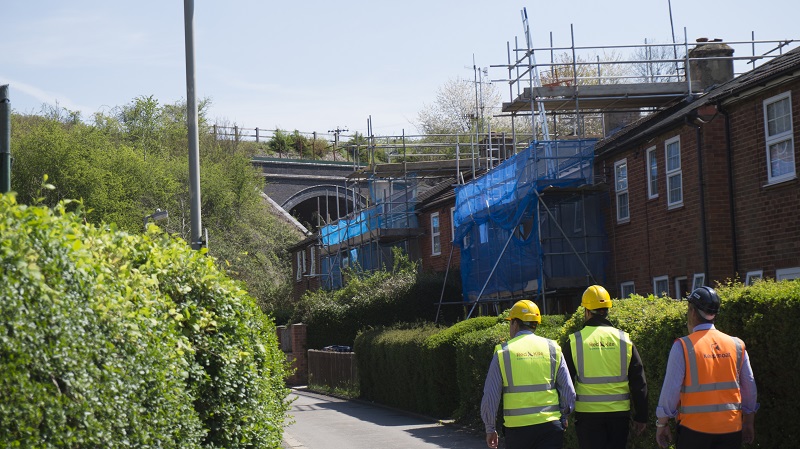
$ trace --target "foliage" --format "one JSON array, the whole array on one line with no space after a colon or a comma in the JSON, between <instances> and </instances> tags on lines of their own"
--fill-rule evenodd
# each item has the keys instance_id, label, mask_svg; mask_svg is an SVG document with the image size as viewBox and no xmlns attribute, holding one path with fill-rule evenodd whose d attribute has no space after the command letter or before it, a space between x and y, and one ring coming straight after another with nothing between
<instances>
[{"instance_id":1,"label":"foliage","mask_svg":"<svg viewBox=\"0 0 800 449\"><path fill-rule=\"evenodd\" d=\"M482 133L488 132L490 126L493 131L508 131L512 128L502 117L494 117L492 113L499 113L502 101L499 90L492 84L484 81L477 84L471 80L456 78L447 80L438 90L434 103L427 105L417 114L417 126L420 132L428 135L441 134L474 134L477 128Z\"/></svg>"},{"instance_id":2,"label":"foliage","mask_svg":"<svg viewBox=\"0 0 800 449\"><path fill-rule=\"evenodd\" d=\"M296 323L301 322L308 325L307 349L319 349L331 345L339 345L352 346L358 332L370 326L389 325L400 322L411 322L428 316L432 322L435 310L434 305L439 296L432 296L431 291L421 292L417 283L417 268L401 250L393 248L394 259L392 271L377 271L373 273L360 273L353 270L348 271L348 282L342 289L331 291L319 290L306 292L298 303L291 321Z\"/></svg>"},{"instance_id":3,"label":"foliage","mask_svg":"<svg viewBox=\"0 0 800 449\"><path fill-rule=\"evenodd\" d=\"M421 364L425 364L428 371L427 381L429 403L428 408L435 416L450 417L458 407L459 395L458 384L456 380L458 375L458 366L456 360L456 346L460 337L468 333L485 329L495 326L498 322L498 317L477 317L462 321L434 334L425 341L422 350L424 357L419 358Z\"/></svg>"},{"instance_id":4,"label":"foliage","mask_svg":"<svg viewBox=\"0 0 800 449\"><path fill-rule=\"evenodd\" d=\"M153 231L141 237L117 230L114 225L101 228L83 223L85 216L66 212L67 201L57 204L55 209L17 205L14 194L0 196L0 297L0 314L4 325L0 330L0 389L4 396L0 408L0 447L54 447L279 447L286 409L285 360L278 346L273 323L259 311L254 301L239 286L217 270L211 260L181 242Z\"/></svg>"},{"instance_id":5,"label":"foliage","mask_svg":"<svg viewBox=\"0 0 800 449\"><path fill-rule=\"evenodd\" d=\"M359 371L360 391L363 398L412 411L431 414L429 390L426 386L430 376L434 374L425 369L425 364L420 363L421 351L427 338L440 329L431 323L421 323L417 325L400 324L390 327L377 327L359 334L354 347Z\"/></svg>"},{"instance_id":6,"label":"foliage","mask_svg":"<svg viewBox=\"0 0 800 449\"><path fill-rule=\"evenodd\" d=\"M109 113L94 113L92 126L73 119L74 115L56 108L44 116L12 115L12 149L14 164L11 182L20 203L33 203L40 194L40 181L45 174L57 188L44 193L42 203L52 207L67 198L81 199L86 208L85 219L94 224L115 223L118 229L133 233L143 233L143 219L159 208L169 213L169 219L156 223L167 232L189 240L191 219L188 168L186 110L184 102L162 105L152 97L138 97L129 104L112 109ZM273 215L261 194L264 182L249 162L257 148L235 140L217 140L210 134L204 117L208 102L203 100L199 105L201 205L203 224L208 229L210 253L230 275L246 283L249 292L267 312L279 313L281 301L290 289L290 269L286 248L301 238L300 233Z\"/></svg>"},{"instance_id":7,"label":"foliage","mask_svg":"<svg viewBox=\"0 0 800 449\"><path fill-rule=\"evenodd\" d=\"M760 408L756 418L756 442L759 447L792 447L800 436L800 432L794 424L800 415L797 405L800 400L800 393L793 387L796 373L800 370L800 363L797 358L791 356L795 350L794 332L796 325L800 320L800 280L786 281L762 280L748 287L738 283L728 283L717 290L723 300L716 324L721 331L741 338L746 346L757 385Z\"/></svg>"}]
</instances>

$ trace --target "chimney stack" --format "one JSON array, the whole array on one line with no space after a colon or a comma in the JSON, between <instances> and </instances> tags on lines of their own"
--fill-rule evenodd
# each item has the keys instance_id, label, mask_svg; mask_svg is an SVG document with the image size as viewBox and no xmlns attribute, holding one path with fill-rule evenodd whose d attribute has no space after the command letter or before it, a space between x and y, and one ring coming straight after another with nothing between
<instances>
[{"instance_id":1,"label":"chimney stack","mask_svg":"<svg viewBox=\"0 0 800 449\"><path fill-rule=\"evenodd\" d=\"M719 85L731 80L734 76L733 61L732 57L734 52L733 48L722 42L722 39L718 39L698 38L696 46L689 51L690 65L692 88L693 92L702 92L714 85Z\"/></svg>"}]
</instances>

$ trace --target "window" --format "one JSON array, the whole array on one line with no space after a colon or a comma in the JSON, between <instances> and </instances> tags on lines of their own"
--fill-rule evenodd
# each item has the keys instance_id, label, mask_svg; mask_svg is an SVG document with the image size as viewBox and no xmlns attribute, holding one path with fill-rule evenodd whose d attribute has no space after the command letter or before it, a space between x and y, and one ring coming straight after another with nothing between
<instances>
[{"instance_id":1,"label":"window","mask_svg":"<svg viewBox=\"0 0 800 449\"><path fill-rule=\"evenodd\" d=\"M580 201L582 202L577 202L573 203L574 217L574 232L577 233L581 232L583 229L584 214L583 207L584 202Z\"/></svg>"},{"instance_id":2,"label":"window","mask_svg":"<svg viewBox=\"0 0 800 449\"><path fill-rule=\"evenodd\" d=\"M776 270L776 280L780 281L785 280L800 279L800 267L795 267L791 268L780 269Z\"/></svg>"},{"instance_id":3,"label":"window","mask_svg":"<svg viewBox=\"0 0 800 449\"><path fill-rule=\"evenodd\" d=\"M625 158L623 160L616 162L614 166L615 174L615 185L617 209L617 222L624 222L629 221L630 217L628 191L627 163Z\"/></svg>"},{"instance_id":4,"label":"window","mask_svg":"<svg viewBox=\"0 0 800 449\"><path fill-rule=\"evenodd\" d=\"M705 274L703 273L695 273L694 276L693 281L692 290L699 288L705 285Z\"/></svg>"},{"instance_id":5,"label":"window","mask_svg":"<svg viewBox=\"0 0 800 449\"><path fill-rule=\"evenodd\" d=\"M670 208L679 206L683 204L681 159L680 152L680 137L677 136L665 142L665 150L666 172L668 207Z\"/></svg>"},{"instance_id":6,"label":"window","mask_svg":"<svg viewBox=\"0 0 800 449\"><path fill-rule=\"evenodd\" d=\"M635 294L635 290L634 283L633 281L627 281L629 282L624 282L620 284L620 298L627 298L631 295Z\"/></svg>"},{"instance_id":7,"label":"window","mask_svg":"<svg viewBox=\"0 0 800 449\"><path fill-rule=\"evenodd\" d=\"M454 243L455 231L455 222L454 217L455 211L455 207L451 207L450 210L450 218L451 230L450 241Z\"/></svg>"},{"instance_id":8,"label":"window","mask_svg":"<svg viewBox=\"0 0 800 449\"><path fill-rule=\"evenodd\" d=\"M433 255L439 255L441 252L441 244L440 233L439 218L439 214L440 213L436 212L431 214L430 218L431 222L431 242L432 246L431 250Z\"/></svg>"},{"instance_id":9,"label":"window","mask_svg":"<svg viewBox=\"0 0 800 449\"><path fill-rule=\"evenodd\" d=\"M670 294L669 289L669 278L665 275L666 276L654 277L653 280L653 291L655 296L665 296L669 297Z\"/></svg>"},{"instance_id":10,"label":"window","mask_svg":"<svg viewBox=\"0 0 800 449\"><path fill-rule=\"evenodd\" d=\"M795 167L792 122L791 101L790 92L786 92L777 96L764 100L764 116L765 124L768 183L776 183L795 178L796 172Z\"/></svg>"},{"instance_id":11,"label":"window","mask_svg":"<svg viewBox=\"0 0 800 449\"><path fill-rule=\"evenodd\" d=\"M307 271L306 258L306 249L305 249L299 254L301 254L302 266L302 272L304 275Z\"/></svg>"},{"instance_id":12,"label":"window","mask_svg":"<svg viewBox=\"0 0 800 449\"><path fill-rule=\"evenodd\" d=\"M752 285L756 280L764 278L763 277L763 270L753 270L755 271L751 271L747 272L746 277L745 284L748 285Z\"/></svg>"},{"instance_id":13,"label":"window","mask_svg":"<svg viewBox=\"0 0 800 449\"><path fill-rule=\"evenodd\" d=\"M309 274L313 276L314 275L316 274L316 251L314 246L310 246L310 270Z\"/></svg>"},{"instance_id":14,"label":"window","mask_svg":"<svg viewBox=\"0 0 800 449\"><path fill-rule=\"evenodd\" d=\"M674 280L676 298L678 299L687 297L690 293L688 290L688 283L686 275L681 277L676 277Z\"/></svg>"},{"instance_id":15,"label":"window","mask_svg":"<svg viewBox=\"0 0 800 449\"><path fill-rule=\"evenodd\" d=\"M652 199L658 197L657 182L657 158L656 147L653 147L647 150L647 170L648 192L648 198Z\"/></svg>"},{"instance_id":16,"label":"window","mask_svg":"<svg viewBox=\"0 0 800 449\"><path fill-rule=\"evenodd\" d=\"M300 281L302 278L302 255L303 255L302 251L298 251L296 254L296 261L295 265L296 277L296 281Z\"/></svg>"}]
</instances>

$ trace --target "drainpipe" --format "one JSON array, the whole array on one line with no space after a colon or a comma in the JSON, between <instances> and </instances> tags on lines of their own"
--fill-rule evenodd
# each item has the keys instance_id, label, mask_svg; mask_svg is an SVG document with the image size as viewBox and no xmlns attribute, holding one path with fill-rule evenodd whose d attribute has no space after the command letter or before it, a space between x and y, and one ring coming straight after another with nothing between
<instances>
[{"instance_id":1,"label":"drainpipe","mask_svg":"<svg viewBox=\"0 0 800 449\"><path fill-rule=\"evenodd\" d=\"M707 228L705 207L704 186L704 173L702 153L703 139L701 128L699 125L695 124L692 118L687 117L685 122L696 129L696 140L698 167L698 188L700 199L699 203L700 207L701 231L704 273L707 285L711 277L709 270L707 236Z\"/></svg>"},{"instance_id":2,"label":"drainpipe","mask_svg":"<svg viewBox=\"0 0 800 449\"><path fill-rule=\"evenodd\" d=\"M722 104L717 104L716 107L718 112L724 116L726 152L728 167L729 207L730 211L731 233L733 263L734 275L738 275L739 271L738 258L738 249L735 208L734 187L733 161L730 117L727 111L723 109Z\"/></svg>"}]
</instances>

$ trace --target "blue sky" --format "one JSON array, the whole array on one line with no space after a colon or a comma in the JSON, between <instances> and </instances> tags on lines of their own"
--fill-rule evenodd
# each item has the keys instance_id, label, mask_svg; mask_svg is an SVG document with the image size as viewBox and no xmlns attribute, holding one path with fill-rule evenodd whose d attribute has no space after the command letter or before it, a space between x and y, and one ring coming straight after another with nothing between
<instances>
[{"instance_id":1,"label":"blue sky","mask_svg":"<svg viewBox=\"0 0 800 449\"><path fill-rule=\"evenodd\" d=\"M457 0L351 1L312 0L271 2L251 0L195 1L195 36L198 97L211 99L209 119L250 128L325 131L339 127L364 133L369 115L376 135L415 134L417 112L434 101L438 88L451 78L473 78L472 57L481 68L507 63L507 42L524 41L520 9L527 7L534 47L548 47L551 31L556 46L569 46L571 24L577 46L641 44L644 39L671 42L668 0L546 1L526 2ZM12 108L21 113L38 113L43 102L81 111L84 117L128 103L138 96L152 95L162 103L171 103L186 97L183 2L174 0L102 1L9 0L0 5L0 84L10 84ZM699 37L722 38L728 41L759 40L800 38L796 22L800 8L795 0L775 0L759 3L770 7L753 8L753 2L738 0L717 1L671 0L676 39L682 43L684 26L690 42ZM504 79L506 70L490 68L489 78Z\"/></svg>"}]
</instances>

